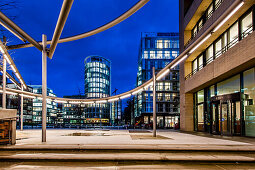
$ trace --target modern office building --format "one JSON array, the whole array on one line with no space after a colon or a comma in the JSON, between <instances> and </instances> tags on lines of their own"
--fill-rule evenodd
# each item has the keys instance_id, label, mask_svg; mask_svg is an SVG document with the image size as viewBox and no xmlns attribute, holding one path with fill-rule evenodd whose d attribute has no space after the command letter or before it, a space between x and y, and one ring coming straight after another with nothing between
<instances>
[{"instance_id":1,"label":"modern office building","mask_svg":"<svg viewBox=\"0 0 255 170\"><path fill-rule=\"evenodd\" d=\"M31 98L24 97L23 102L23 125L26 126L31 126L33 125L32 121L33 113L33 99ZM21 112L20 103L20 95L8 94L7 95L7 103L6 107L9 109L17 109L17 126L19 129L20 125L20 110ZM14 84L7 84L7 88L16 89L20 89ZM30 87L28 85L26 90L25 88L25 91L31 92L34 90Z\"/></svg>"},{"instance_id":2,"label":"modern office building","mask_svg":"<svg viewBox=\"0 0 255 170\"><path fill-rule=\"evenodd\" d=\"M139 53L138 62L137 85L138 86L142 85L143 83L152 78L152 68L155 67L155 72L157 73L179 55L179 33L142 33L141 42ZM157 112L156 110L157 118L157 126L160 128L172 128L179 125L179 70L178 66L172 70L166 77L161 79L157 81L156 86L156 98ZM138 94L135 99L135 115L137 124L144 124L151 127L153 118L152 116L153 108L153 96L152 89L150 88Z\"/></svg>"},{"instance_id":3,"label":"modern office building","mask_svg":"<svg viewBox=\"0 0 255 170\"><path fill-rule=\"evenodd\" d=\"M64 103L62 104L63 108L63 126L66 127L73 127L73 128L77 127L81 127L84 125L85 121L85 115L86 105L81 103L77 104L71 103ZM71 96L64 96L64 98L81 99L85 99L85 96L83 95L73 95ZM61 107L58 108L61 109Z\"/></svg>"},{"instance_id":4,"label":"modern office building","mask_svg":"<svg viewBox=\"0 0 255 170\"><path fill-rule=\"evenodd\" d=\"M56 102L55 102L51 100L47 100L47 125L55 125L57 120L57 106ZM36 125L37 125L41 124L42 118L41 120L42 114L42 99L38 98L34 98L33 101L33 124ZM33 93L38 94L42 94L42 86L40 85L31 85L31 86L33 89ZM52 89L48 88L47 89L47 96L57 97L56 96L55 94L54 94Z\"/></svg>"},{"instance_id":5,"label":"modern office building","mask_svg":"<svg viewBox=\"0 0 255 170\"><path fill-rule=\"evenodd\" d=\"M110 61L103 57L99 56L88 56L85 60L85 98L96 98L109 97L111 93L111 65ZM108 125L110 122L110 104L108 103L104 103L100 104L98 103L94 103L92 104L88 104L86 105L85 116L85 122L86 124L95 125Z\"/></svg>"},{"instance_id":6,"label":"modern office building","mask_svg":"<svg viewBox=\"0 0 255 170\"><path fill-rule=\"evenodd\" d=\"M180 52L188 55L185 61L180 64L180 79L181 89L180 87L181 130L188 131L199 131L223 135L228 135L255 136L255 35L254 31L255 11L255 0L180 0Z\"/></svg>"},{"instance_id":7,"label":"modern office building","mask_svg":"<svg viewBox=\"0 0 255 170\"><path fill-rule=\"evenodd\" d=\"M111 125L121 125L122 123L123 118L122 107L122 100L117 100L119 101L115 101L111 103L111 107L110 114Z\"/></svg>"}]
</instances>

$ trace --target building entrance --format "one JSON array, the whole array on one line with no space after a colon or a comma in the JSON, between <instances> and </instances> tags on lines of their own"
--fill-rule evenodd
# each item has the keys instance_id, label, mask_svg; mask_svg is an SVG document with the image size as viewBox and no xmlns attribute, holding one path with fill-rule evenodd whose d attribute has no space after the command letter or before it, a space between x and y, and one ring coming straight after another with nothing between
<instances>
[{"instance_id":1,"label":"building entrance","mask_svg":"<svg viewBox=\"0 0 255 170\"><path fill-rule=\"evenodd\" d=\"M212 123L212 133L214 134L227 135L240 135L241 133L241 128L240 99L240 93L233 93L235 94L230 94L219 96L215 96L211 98L211 103Z\"/></svg>"}]
</instances>

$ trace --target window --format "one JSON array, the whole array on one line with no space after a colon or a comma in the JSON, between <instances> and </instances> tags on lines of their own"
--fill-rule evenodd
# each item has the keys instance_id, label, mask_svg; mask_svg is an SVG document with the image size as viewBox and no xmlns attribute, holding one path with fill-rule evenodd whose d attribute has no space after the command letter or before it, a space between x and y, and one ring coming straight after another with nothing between
<instances>
[{"instance_id":1,"label":"window","mask_svg":"<svg viewBox=\"0 0 255 170\"><path fill-rule=\"evenodd\" d=\"M240 75L238 75L233 77L232 77L228 79L217 84L217 95L221 95L235 93L240 92Z\"/></svg>"},{"instance_id":2,"label":"window","mask_svg":"<svg viewBox=\"0 0 255 170\"><path fill-rule=\"evenodd\" d=\"M172 57L175 58L178 56L178 52L176 51L172 51Z\"/></svg>"},{"instance_id":3,"label":"window","mask_svg":"<svg viewBox=\"0 0 255 170\"><path fill-rule=\"evenodd\" d=\"M197 59L196 59L192 62L192 66L193 70L192 68L194 74L195 73L197 72Z\"/></svg>"},{"instance_id":4,"label":"window","mask_svg":"<svg viewBox=\"0 0 255 170\"><path fill-rule=\"evenodd\" d=\"M235 45L238 41L238 23L237 22L230 28L229 33L229 44L230 42L229 48L230 48Z\"/></svg>"},{"instance_id":5,"label":"window","mask_svg":"<svg viewBox=\"0 0 255 170\"><path fill-rule=\"evenodd\" d=\"M196 25L192 31L192 35L194 38L197 34L197 27Z\"/></svg>"},{"instance_id":6,"label":"window","mask_svg":"<svg viewBox=\"0 0 255 170\"><path fill-rule=\"evenodd\" d=\"M245 134L248 136L255 136L255 89L255 68L251 68L253 69L248 70L243 73L244 91L245 96L247 96L243 103L244 103L245 127Z\"/></svg>"},{"instance_id":7,"label":"window","mask_svg":"<svg viewBox=\"0 0 255 170\"><path fill-rule=\"evenodd\" d=\"M157 51L157 59L162 59L163 57L163 51Z\"/></svg>"},{"instance_id":8,"label":"window","mask_svg":"<svg viewBox=\"0 0 255 170\"><path fill-rule=\"evenodd\" d=\"M157 101L163 101L163 93L157 93Z\"/></svg>"},{"instance_id":9,"label":"window","mask_svg":"<svg viewBox=\"0 0 255 170\"><path fill-rule=\"evenodd\" d=\"M221 49L222 51L222 42L221 37L215 44L215 56L216 58L220 56L222 53Z\"/></svg>"},{"instance_id":10,"label":"window","mask_svg":"<svg viewBox=\"0 0 255 170\"><path fill-rule=\"evenodd\" d=\"M170 40L164 40L164 48L170 48Z\"/></svg>"},{"instance_id":11,"label":"window","mask_svg":"<svg viewBox=\"0 0 255 170\"><path fill-rule=\"evenodd\" d=\"M156 40L156 47L162 49L163 47L163 40Z\"/></svg>"},{"instance_id":12,"label":"window","mask_svg":"<svg viewBox=\"0 0 255 170\"><path fill-rule=\"evenodd\" d=\"M147 59L148 59L148 51L144 51L144 57L142 58Z\"/></svg>"},{"instance_id":13,"label":"window","mask_svg":"<svg viewBox=\"0 0 255 170\"><path fill-rule=\"evenodd\" d=\"M198 59L198 63L199 61L198 65L198 69L201 70L203 67L203 55L201 55Z\"/></svg>"},{"instance_id":14,"label":"window","mask_svg":"<svg viewBox=\"0 0 255 170\"><path fill-rule=\"evenodd\" d=\"M171 101L171 97L169 93L165 93L165 101Z\"/></svg>"},{"instance_id":15,"label":"window","mask_svg":"<svg viewBox=\"0 0 255 170\"><path fill-rule=\"evenodd\" d=\"M155 51L150 51L150 59L155 59Z\"/></svg>"},{"instance_id":16,"label":"window","mask_svg":"<svg viewBox=\"0 0 255 170\"><path fill-rule=\"evenodd\" d=\"M157 82L157 90L160 91L164 90L163 86L163 82L159 82L158 84Z\"/></svg>"},{"instance_id":17,"label":"window","mask_svg":"<svg viewBox=\"0 0 255 170\"><path fill-rule=\"evenodd\" d=\"M212 15L213 11L213 4L211 4L208 9L206 15L206 16L208 20Z\"/></svg>"},{"instance_id":18,"label":"window","mask_svg":"<svg viewBox=\"0 0 255 170\"><path fill-rule=\"evenodd\" d=\"M252 32L252 12L249 13L249 14L244 17L241 21L241 28L242 38L246 37L248 35Z\"/></svg>"},{"instance_id":19,"label":"window","mask_svg":"<svg viewBox=\"0 0 255 170\"><path fill-rule=\"evenodd\" d=\"M207 48L206 53L206 63L208 64L212 62L213 60L213 45L211 45Z\"/></svg>"},{"instance_id":20,"label":"window","mask_svg":"<svg viewBox=\"0 0 255 170\"><path fill-rule=\"evenodd\" d=\"M165 51L165 59L170 59L170 51Z\"/></svg>"}]
</instances>

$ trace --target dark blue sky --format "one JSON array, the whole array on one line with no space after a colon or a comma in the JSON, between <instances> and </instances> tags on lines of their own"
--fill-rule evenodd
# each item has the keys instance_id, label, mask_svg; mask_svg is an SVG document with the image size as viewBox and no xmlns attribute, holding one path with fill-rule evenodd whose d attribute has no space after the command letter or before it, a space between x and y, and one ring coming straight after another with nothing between
<instances>
[{"instance_id":1,"label":"dark blue sky","mask_svg":"<svg viewBox=\"0 0 255 170\"><path fill-rule=\"evenodd\" d=\"M119 89L118 93L124 92L131 89L135 86L136 79L138 52L140 42L141 32L178 32L178 0L152 0L131 17L111 29L90 37L72 42L63 43L58 45L52 60L48 59L48 87L52 88L55 93L60 97L67 95L78 94L79 88L84 94L84 59L90 55L99 55L109 59L112 63L112 89L117 88ZM112 20L117 17L135 4L139 0L75 0L63 32L61 37L66 37L88 31L100 26ZM15 22L30 35L36 40L41 41L41 35L46 34L51 40L62 3L60 0L26 0L19 2L19 14ZM41 84L41 54L37 49L33 47L34 48L18 49L11 52L17 66L24 79L28 85ZM9 44L14 44L21 41L14 41Z\"/></svg>"}]
</instances>

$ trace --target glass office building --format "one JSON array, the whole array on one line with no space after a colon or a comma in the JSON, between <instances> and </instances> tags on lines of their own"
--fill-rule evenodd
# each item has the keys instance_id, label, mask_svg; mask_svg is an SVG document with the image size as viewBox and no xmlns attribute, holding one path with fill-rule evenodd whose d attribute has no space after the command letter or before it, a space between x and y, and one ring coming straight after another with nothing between
<instances>
[{"instance_id":1,"label":"glass office building","mask_svg":"<svg viewBox=\"0 0 255 170\"><path fill-rule=\"evenodd\" d=\"M156 74L158 72L177 57L179 54L179 33L142 33L140 51L139 49L138 65L137 82L137 86L141 85L148 80L152 78L152 68L155 67ZM176 68L172 69L170 73L165 77L157 81L156 86L156 90L157 120L157 128L173 128L178 126L179 118L179 67L177 66ZM140 124L149 127L152 125L153 97L152 89L150 88L142 92L137 95L135 99L135 110L136 124Z\"/></svg>"},{"instance_id":2,"label":"glass office building","mask_svg":"<svg viewBox=\"0 0 255 170\"><path fill-rule=\"evenodd\" d=\"M57 103L52 100L47 100L47 125L55 125L57 120ZM42 117L42 99L38 98L34 98L33 101L33 125L41 125ZM33 93L38 94L42 94L42 86L40 85L31 85L31 86L33 89ZM54 94L52 89L48 88L47 89L47 96L57 97L56 96L55 94Z\"/></svg>"},{"instance_id":3,"label":"glass office building","mask_svg":"<svg viewBox=\"0 0 255 170\"><path fill-rule=\"evenodd\" d=\"M85 98L98 98L109 97L111 92L111 65L110 61L103 57L99 56L88 56L85 60ZM93 104L87 104L87 106L85 112L85 118L84 122L87 124L96 125L100 124L101 125L108 125L110 122L110 105L109 103L101 104L95 103Z\"/></svg>"}]
</instances>

